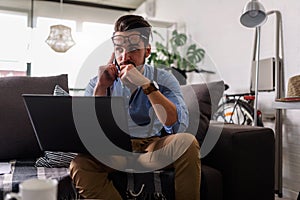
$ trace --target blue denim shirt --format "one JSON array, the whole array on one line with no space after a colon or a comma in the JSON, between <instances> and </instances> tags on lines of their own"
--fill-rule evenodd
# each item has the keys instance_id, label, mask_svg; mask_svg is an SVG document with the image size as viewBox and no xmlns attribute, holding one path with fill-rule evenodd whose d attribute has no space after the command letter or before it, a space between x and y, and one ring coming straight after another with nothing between
<instances>
[{"instance_id":1,"label":"blue denim shirt","mask_svg":"<svg viewBox=\"0 0 300 200\"><path fill-rule=\"evenodd\" d=\"M110 89L112 96L124 96L126 100L126 109L128 109L128 118L129 134L133 137L138 137L142 138L154 136L160 136L160 131L163 127L166 132L170 134L178 132L184 132L188 125L189 119L188 110L183 99L179 84L176 78L172 74L165 70L157 69L157 78L156 82L158 83L160 92L176 105L176 109L177 107L178 121L170 126L163 126L153 112L152 106L147 96L143 92L142 88L138 87L137 91L132 98L131 95L130 89L123 85L119 78L113 84ZM92 96L94 88L97 82L98 76L92 78L86 88L85 93L86 96ZM145 64L144 67L144 76L153 81L154 75L154 69L152 66ZM151 128L150 120L154 117L153 127Z\"/></svg>"}]
</instances>

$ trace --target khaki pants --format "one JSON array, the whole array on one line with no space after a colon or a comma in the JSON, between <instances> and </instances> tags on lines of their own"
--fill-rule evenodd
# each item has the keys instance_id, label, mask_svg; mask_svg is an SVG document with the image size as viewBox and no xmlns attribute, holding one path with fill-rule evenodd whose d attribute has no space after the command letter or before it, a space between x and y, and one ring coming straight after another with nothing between
<instances>
[{"instance_id":1,"label":"khaki pants","mask_svg":"<svg viewBox=\"0 0 300 200\"><path fill-rule=\"evenodd\" d=\"M169 158L173 159L173 163L168 166L175 168L175 194L176 200L200 200L200 169L200 150L198 142L193 135L186 133L178 133L160 138L159 137L140 139L132 139L132 147L134 151L142 152L146 150L148 152L141 156L141 159L146 163L155 161L159 162ZM79 155L70 163L70 173L77 190L82 197L90 199L97 199L118 200L122 198L114 186L111 180L108 179L108 174L114 170L107 166L106 166L91 156L85 155ZM160 153L155 153L157 149L161 149Z\"/></svg>"}]
</instances>

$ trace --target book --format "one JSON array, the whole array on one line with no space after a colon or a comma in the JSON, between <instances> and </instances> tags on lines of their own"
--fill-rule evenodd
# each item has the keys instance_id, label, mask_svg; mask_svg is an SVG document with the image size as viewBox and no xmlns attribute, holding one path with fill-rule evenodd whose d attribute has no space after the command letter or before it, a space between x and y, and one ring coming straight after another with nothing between
<instances>
[{"instance_id":1,"label":"book","mask_svg":"<svg viewBox=\"0 0 300 200\"><path fill-rule=\"evenodd\" d=\"M285 98L280 98L275 100L275 101L282 102L300 102L300 97L283 97Z\"/></svg>"}]
</instances>

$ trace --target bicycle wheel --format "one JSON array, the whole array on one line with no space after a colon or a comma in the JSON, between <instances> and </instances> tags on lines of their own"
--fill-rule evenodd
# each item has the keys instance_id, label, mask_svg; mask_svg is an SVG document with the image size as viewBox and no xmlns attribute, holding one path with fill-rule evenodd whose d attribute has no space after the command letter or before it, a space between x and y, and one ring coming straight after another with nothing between
<instances>
[{"instance_id":1,"label":"bicycle wheel","mask_svg":"<svg viewBox=\"0 0 300 200\"><path fill-rule=\"evenodd\" d=\"M213 117L214 120L223 122L227 123L231 123L243 125L252 125L254 120L254 114L253 116L254 111L253 107L248 104L248 103L241 100L235 99L229 99L229 100L220 105L217 110ZM259 126L263 126L261 117L258 117L257 120L258 121L257 125Z\"/></svg>"}]
</instances>

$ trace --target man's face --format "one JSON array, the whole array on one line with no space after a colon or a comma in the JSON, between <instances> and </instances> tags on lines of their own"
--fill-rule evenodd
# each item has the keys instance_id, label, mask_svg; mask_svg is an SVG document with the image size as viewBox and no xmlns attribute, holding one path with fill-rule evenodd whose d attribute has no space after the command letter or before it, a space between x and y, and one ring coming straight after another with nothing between
<instances>
[{"instance_id":1,"label":"man's face","mask_svg":"<svg viewBox=\"0 0 300 200\"><path fill-rule=\"evenodd\" d=\"M140 33L136 31L132 31L130 32L115 32L115 33L112 39L114 44L114 50L116 59L119 65L134 63L136 67L137 66L140 66L144 64L145 60L149 55L151 51L151 48L149 44L145 46L145 36L144 36Z\"/></svg>"}]
</instances>

